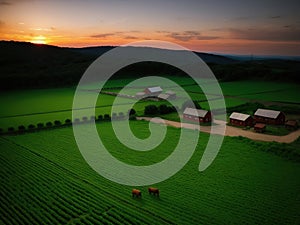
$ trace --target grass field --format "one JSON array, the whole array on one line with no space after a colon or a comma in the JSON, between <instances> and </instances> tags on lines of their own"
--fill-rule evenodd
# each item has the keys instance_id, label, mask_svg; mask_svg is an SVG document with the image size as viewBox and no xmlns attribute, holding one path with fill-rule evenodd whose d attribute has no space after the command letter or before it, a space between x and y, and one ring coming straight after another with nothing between
<instances>
[{"instance_id":1,"label":"grass field","mask_svg":"<svg viewBox=\"0 0 300 225\"><path fill-rule=\"evenodd\" d=\"M149 196L146 192L146 187L140 187L144 194L141 200L131 199L131 188L113 183L96 174L85 162L80 154L75 142L71 127L13 136L2 136L0 140L1 150L1 192L0 199L1 221L5 224L64 224L68 223L77 224L298 224L300 220L299 209L300 205L299 196L300 181L298 177L300 170L299 164L258 149L267 150L270 146L266 143L255 142L241 138L226 138L219 154L213 164L203 173L198 172L198 165L209 135L201 133L201 140L192 158L184 168L174 176L167 180L156 185L161 191L160 199ZM111 129L111 123L106 122L98 124L98 129L106 132L104 141L113 155L119 159L134 164L142 163L151 164L168 156L181 130L169 127L166 139L158 148L146 153L142 158L139 152L129 150L116 141ZM142 121L131 121L133 132L143 139L148 135L147 123Z\"/></svg>"},{"instance_id":2,"label":"grass field","mask_svg":"<svg viewBox=\"0 0 300 225\"><path fill-rule=\"evenodd\" d=\"M16 128L21 125L27 126L33 124L51 122L59 119L62 123L67 119L71 119L71 114L73 97L75 90L74 86L69 88L51 89L27 90L1 93L0 98L0 103L2 106L0 112L0 128L6 130L11 126ZM283 83L281 84L271 82L237 81L235 82L228 82L220 83L224 94L227 108L240 105L250 101L257 100L292 103L300 103L298 92L300 85ZM192 79L173 77L172 80L186 86L183 86L193 100L200 101L200 105L205 109L209 110L209 106L204 95L197 85L193 85ZM101 95L97 102L95 112L96 116L107 114L111 114L111 105L116 97L108 95ZM143 115L144 107L149 104L154 104L159 105L165 103L161 102L140 102L134 106L139 115ZM107 83L105 87L119 87L133 80L128 78L123 80L112 80ZM168 88L167 84L162 83L161 86L171 90L177 91L177 95L181 97L181 92L174 87ZM92 87L86 86L82 93L88 98L92 93L87 90ZM179 98L174 104L180 108L184 100ZM122 105L116 108L116 113L122 112L125 113ZM123 99L120 103L129 103L135 101L130 99ZM81 115L89 117L93 115L87 115L86 111L82 108ZM136 88L132 90L132 94L143 89ZM210 85L210 81L202 81L206 85ZM155 85L155 81L151 81L148 85ZM225 97L229 95L244 98ZM141 87L146 84L140 83ZM209 96L213 98L218 97ZM217 102L220 100L213 100Z\"/></svg>"}]
</instances>

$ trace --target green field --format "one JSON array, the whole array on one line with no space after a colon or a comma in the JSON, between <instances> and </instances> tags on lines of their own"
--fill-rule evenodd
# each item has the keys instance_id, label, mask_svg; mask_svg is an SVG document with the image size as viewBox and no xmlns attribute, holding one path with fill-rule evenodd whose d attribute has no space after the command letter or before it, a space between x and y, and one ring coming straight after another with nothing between
<instances>
[{"instance_id":1,"label":"green field","mask_svg":"<svg viewBox=\"0 0 300 225\"><path fill-rule=\"evenodd\" d=\"M300 220L299 210L300 206L299 191L300 183L299 176L300 170L299 163L294 162L265 151L272 147L279 145L256 142L241 138L226 138L218 156L212 165L204 172L198 172L198 165L208 138L208 134L202 133L197 149L191 159L185 167L173 177L156 185L161 191L161 198L150 197L146 191L146 187L140 187L143 193L142 200L132 199L131 194L131 187L116 184L103 178L91 169L83 159L76 145L71 128L69 127L14 136L2 136L0 140L1 150L1 192L0 199L1 221L5 224L157 224L299 224ZM104 132L103 140L112 154L120 160L133 164L145 163L151 164L167 157L175 144L173 140L178 138L180 129L168 127L167 137L161 145L152 151L144 153L129 150L116 141L109 122L103 122L98 125L99 133ZM139 121L131 121L131 128L135 134L142 138L148 137L147 122ZM294 147L299 148L299 141Z\"/></svg>"},{"instance_id":2,"label":"green field","mask_svg":"<svg viewBox=\"0 0 300 225\"><path fill-rule=\"evenodd\" d=\"M131 192L132 187L116 184L100 176L88 166L82 157L74 139L72 127L62 127L54 129L49 129L17 135L0 135L1 161L0 224L190 224L300 224L300 205L299 155L300 139L290 144L284 144L257 142L244 138L236 138L226 137L219 154L211 166L203 172L198 171L199 163L209 137L207 133L202 133L194 155L184 168L174 176L156 185L161 191L161 198L149 196L146 187L139 187L143 193L142 199L132 199ZM58 120L63 123L67 119L72 119L72 104L75 87L68 88L28 90L1 93L0 128L6 131L8 127L24 126ZM227 107L234 107L255 100L285 103L299 104L299 85L282 83L245 81L220 83ZM151 165L168 157L174 149L180 135L180 129L168 127L166 139L156 148L147 152L134 151L122 145L115 136L110 122L99 122L96 127L105 145L112 155L121 161L135 165ZM188 78L173 77L172 80L178 83L186 90L193 100L197 100L203 108L210 109L203 92ZM115 97L110 95L101 94L96 104L95 115L110 114ZM150 134L147 121L131 121L131 130L138 138L147 138ZM109 91L116 91L134 79L110 80L106 85ZM143 115L144 107L150 104L169 104L165 101L156 102L147 100L136 103L133 107L139 115ZM178 88L162 83L160 85L166 90L174 90L179 97L174 103L180 108L184 100ZM114 113L125 112L126 105L136 100L123 98L115 109ZM96 91L95 87L86 85L81 91L87 99ZM283 134L287 132L284 128L270 127L267 132ZM167 119L178 120L177 112L161 116ZM138 87L129 90L130 94L143 90L145 84L141 83ZM88 114L88 109L79 109L81 119ZM156 85L154 80L145 85L152 86ZM210 85L210 80L202 81L205 85ZM119 126L123 125L124 121L119 121ZM207 96L211 99L219 96ZM294 112L294 105L290 110ZM89 124L82 124L83 128ZM198 131L187 130L192 133Z\"/></svg>"},{"instance_id":3,"label":"green field","mask_svg":"<svg viewBox=\"0 0 300 225\"><path fill-rule=\"evenodd\" d=\"M71 119L72 115L71 111L75 86L68 88L28 90L9 92L4 92L0 94L0 103L2 106L0 112L0 128L7 131L8 127L16 128L21 125L27 126L32 124L52 122L56 120L63 122L67 119ZM234 82L229 82L219 83L225 96L226 107L231 107L238 106L250 101L265 101L280 102L299 104L300 100L298 95L300 86L296 84L252 81L238 81ZM204 95L198 86L194 85L192 80L188 78L183 78L173 77L172 80L179 83L188 93L193 100L197 100L203 108L209 110L209 105ZM115 98L114 96L106 95L101 95L96 104L95 115L111 114L111 106ZM134 107L138 114L142 116L145 105L154 104L156 105L165 104L164 102L143 101L136 104ZM181 98L182 94L176 87L169 87L166 82L160 85L166 90L174 90L180 98L174 104L180 108L185 99ZM108 82L104 87L119 87L132 81L130 78L122 80L113 80ZM86 85L82 92L87 98L93 93L89 90L94 88ZM129 89L130 94L143 90L145 84L141 83L139 88ZM125 113L124 106L117 106L116 113L122 112ZM124 99L120 102L127 104L136 100L131 99ZM81 115L89 117L93 115L87 115L86 110L80 109ZM218 96L207 96L213 99L213 101L218 102ZM204 85L210 85L211 82L203 80ZM146 84L150 86L155 85L155 81ZM111 91L120 91L118 88Z\"/></svg>"}]
</instances>

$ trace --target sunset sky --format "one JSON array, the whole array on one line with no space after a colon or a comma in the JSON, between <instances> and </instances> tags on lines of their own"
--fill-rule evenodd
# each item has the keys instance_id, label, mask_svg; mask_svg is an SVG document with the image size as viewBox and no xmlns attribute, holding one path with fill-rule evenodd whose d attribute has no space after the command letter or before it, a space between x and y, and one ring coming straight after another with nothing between
<instances>
[{"instance_id":1,"label":"sunset sky","mask_svg":"<svg viewBox=\"0 0 300 225\"><path fill-rule=\"evenodd\" d=\"M4 0L0 0L0 40L6 40L27 41L35 43L45 43L53 45L79 47L101 45L118 45L140 40L163 40L177 43L192 50L207 52L253 55L300 55L300 1L277 1L271 0L251 1L233 0L184 0L98 0Z\"/></svg>"}]
</instances>

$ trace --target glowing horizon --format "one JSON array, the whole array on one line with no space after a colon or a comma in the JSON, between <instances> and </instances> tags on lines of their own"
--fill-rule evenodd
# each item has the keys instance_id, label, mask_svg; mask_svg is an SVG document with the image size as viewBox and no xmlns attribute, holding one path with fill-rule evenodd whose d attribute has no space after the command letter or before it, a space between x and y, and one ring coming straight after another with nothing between
<instances>
[{"instance_id":1,"label":"glowing horizon","mask_svg":"<svg viewBox=\"0 0 300 225\"><path fill-rule=\"evenodd\" d=\"M198 1L194 0L184 1L175 0L171 1L167 0L163 2L156 0L150 2L129 0L125 1L116 0L110 1L88 1L74 0L71 5L69 1L39 1L27 0L21 1L8 0L0 2L0 40L7 40L24 41L39 44L48 44L63 47L116 46L130 43L134 41L151 40L159 40L173 42L194 51L228 54L255 55L283 55L300 56L300 17L298 10L300 4L296 1L291 0L284 3L275 4L267 0L248 3L233 0L225 1Z\"/></svg>"}]
</instances>

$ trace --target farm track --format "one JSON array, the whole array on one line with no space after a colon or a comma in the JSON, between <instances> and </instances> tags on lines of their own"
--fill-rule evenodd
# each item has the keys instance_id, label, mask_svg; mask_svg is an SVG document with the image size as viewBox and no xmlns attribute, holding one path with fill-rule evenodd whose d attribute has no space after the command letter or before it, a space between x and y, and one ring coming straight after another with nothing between
<instances>
[{"instance_id":1,"label":"farm track","mask_svg":"<svg viewBox=\"0 0 300 225\"><path fill-rule=\"evenodd\" d=\"M135 217L134 215L136 211L142 211L143 215L147 215L150 219L155 217L155 223L164 224L173 224L175 223L155 213L145 209L132 204L132 202L119 197L104 189L90 182L83 177L67 169L58 163L57 163L30 149L11 140L1 137L1 139L12 144L45 161L49 164L54 167L58 174L64 173L71 177L75 180L79 180L86 185L90 186L97 190L97 195L101 194L101 199L107 199L107 196L109 196L109 201L105 204L110 204L117 205L121 203L126 209L126 214L130 212L129 220L133 218L137 221L137 224L143 223L144 224L152 224L147 222L147 217L144 219ZM47 218L51 224L55 224L54 221L59 221L60 217L66 217L63 212L68 211L68 213L75 213L79 216L69 218L69 220L75 219L81 216L80 212L84 211L83 206L91 201L76 202L75 200L69 201L70 197L65 197L71 195L66 192L62 193L58 192L54 193L57 199L54 201L61 202L59 205L69 203L66 205L72 205L72 209L66 209L61 211L60 215L56 214L51 208L47 207L47 202L43 202L43 200L38 198L31 195L31 198L36 202L42 207L42 205L46 207L45 209L49 211L50 215L53 215ZM40 220L37 218L32 219L31 216L27 218L29 224L39 224L35 222ZM48 178L43 177L43 174L40 174L39 178L44 180L44 182L49 182ZM38 163L31 157L27 157L26 159L31 161L34 164ZM76 189L79 190L84 187L77 185L79 184L74 183L74 187L78 186ZM107 210L103 211L101 214L107 214ZM27 182L20 177L17 179L23 180L23 182ZM27 165L22 164L18 165L23 167ZM86 193L80 193L86 197ZM15 213L19 213L19 211L15 209ZM35 190L39 192L43 190ZM63 208L63 205L58 208ZM65 191L69 189L66 187ZM90 196L89 199L94 198ZM31 165L29 169L33 167ZM37 170L37 175L39 172ZM105 219L109 221L108 218ZM10 197L13 199L13 196ZM94 203L97 205L97 202ZM7 168L9 167L7 164ZM0 194L2 194L1 190ZM57 215L58 217L54 217ZM114 221L110 221L112 223Z\"/></svg>"},{"instance_id":2,"label":"farm track","mask_svg":"<svg viewBox=\"0 0 300 225\"><path fill-rule=\"evenodd\" d=\"M270 142L286 143L290 143L296 140L300 135L300 129L299 129L284 136L279 136L264 134L251 132L251 131L242 130L242 129L230 126L226 126L223 121L214 120L216 121L213 121L217 124L221 125L225 125L226 130L225 132L225 136L230 136L232 137L237 136L241 136L254 140ZM200 130L201 132L210 133L211 131L211 126L202 126L195 124L186 123L182 123L174 121L166 120L164 118L164 123L169 126L172 126L178 128L183 128L195 130ZM162 123L161 119L159 119L148 117L138 117L137 120L142 120L151 121L155 123Z\"/></svg>"}]
</instances>

